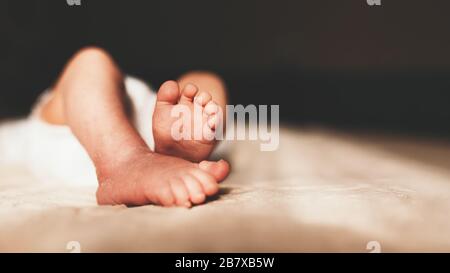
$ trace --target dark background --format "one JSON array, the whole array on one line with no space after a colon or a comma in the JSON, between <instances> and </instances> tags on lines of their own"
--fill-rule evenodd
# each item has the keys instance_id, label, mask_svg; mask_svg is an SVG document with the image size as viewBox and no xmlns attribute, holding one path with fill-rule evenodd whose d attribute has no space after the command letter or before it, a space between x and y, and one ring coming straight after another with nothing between
<instances>
[{"instance_id":1,"label":"dark background","mask_svg":"<svg viewBox=\"0 0 450 273\"><path fill-rule=\"evenodd\" d=\"M78 49L87 45L97 45L107 49L127 73L141 77L155 86L168 79L172 79L189 69L211 69L226 78L233 104L279 104L282 121L300 124L318 124L346 128L359 128L450 137L450 0L382 0L382 7L369 7L365 0L271 0L162 1L142 0L82 0L81 7L69 7L65 0L0 0L0 118L25 115L38 94L53 82L67 59Z\"/></svg>"}]
</instances>

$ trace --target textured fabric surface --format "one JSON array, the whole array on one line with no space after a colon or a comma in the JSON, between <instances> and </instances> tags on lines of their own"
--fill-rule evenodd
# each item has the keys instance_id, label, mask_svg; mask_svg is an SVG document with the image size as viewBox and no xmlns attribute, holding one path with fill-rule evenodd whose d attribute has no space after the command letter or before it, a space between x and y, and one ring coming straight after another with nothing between
<instances>
[{"instance_id":1,"label":"textured fabric surface","mask_svg":"<svg viewBox=\"0 0 450 273\"><path fill-rule=\"evenodd\" d=\"M79 241L82 252L113 251L213 252L253 251L257 252L274 251L344 251L367 252L366 245L371 241L378 241L382 251L450 251L450 144L443 142L384 136L342 133L324 130L323 129L285 129L281 130L280 147L276 152L260 152L257 142L237 142L230 146L229 157L233 167L232 175L222 184L221 194L206 204L189 209L150 206L127 208L123 206L100 207L95 204L95 186L66 187L60 184L40 184L22 168L4 168L0 170L0 251L45 251L68 252L66 248L69 241Z\"/></svg>"}]
</instances>

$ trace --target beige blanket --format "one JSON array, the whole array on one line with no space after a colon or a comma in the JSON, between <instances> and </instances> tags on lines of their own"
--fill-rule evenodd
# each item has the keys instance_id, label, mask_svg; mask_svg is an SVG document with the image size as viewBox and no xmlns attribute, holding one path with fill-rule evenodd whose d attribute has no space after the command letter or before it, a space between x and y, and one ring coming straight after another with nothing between
<instances>
[{"instance_id":1,"label":"beige blanket","mask_svg":"<svg viewBox=\"0 0 450 273\"><path fill-rule=\"evenodd\" d=\"M123 206L100 207L95 204L95 187L66 188L56 184L42 184L20 168L4 168L0 170L0 251L44 251L67 252L73 244L83 252L115 251L160 252L265 252L344 251L369 252L368 248L383 252L398 251L450 251L450 145L446 142L418 140L406 138L343 133L316 129L282 129L280 147L277 152L259 152L259 143L237 142L232 145L230 157L233 167L232 175L222 184L221 195L206 204L189 209L150 206L129 208Z\"/></svg>"}]
</instances>

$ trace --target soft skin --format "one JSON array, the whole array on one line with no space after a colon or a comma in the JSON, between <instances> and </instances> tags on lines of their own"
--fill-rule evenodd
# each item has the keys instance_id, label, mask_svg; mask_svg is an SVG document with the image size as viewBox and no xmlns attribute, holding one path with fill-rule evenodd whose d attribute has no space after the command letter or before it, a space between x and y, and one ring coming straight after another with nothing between
<instances>
[{"instance_id":1,"label":"soft skin","mask_svg":"<svg viewBox=\"0 0 450 273\"><path fill-rule=\"evenodd\" d=\"M229 172L229 165L225 160L215 161L206 161L216 143L212 141L183 140L177 142L170 137L170 127L174 121L170 114L172 107L181 104L191 107L198 101L207 113L205 120L213 131L217 113L207 109L225 108L227 98L225 86L218 76L208 72L191 72L184 75L177 81L168 81L162 84L158 92L153 121L153 129L156 148L154 152L149 149L144 141L130 122L126 112L124 81L123 75L111 56L102 49L90 47L81 50L69 61L52 90L52 98L42 109L42 118L48 123L69 126L73 133L86 150L96 167L98 181L97 200L100 205L115 204L135 205L156 204L166 206L181 206L188 207L205 202L206 198L218 192L218 183L224 180Z\"/></svg>"}]
</instances>

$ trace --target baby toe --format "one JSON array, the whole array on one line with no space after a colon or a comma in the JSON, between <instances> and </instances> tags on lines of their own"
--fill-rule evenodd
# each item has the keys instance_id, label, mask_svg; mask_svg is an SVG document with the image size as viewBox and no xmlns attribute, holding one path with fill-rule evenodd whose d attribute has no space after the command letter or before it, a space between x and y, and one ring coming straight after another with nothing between
<instances>
[{"instance_id":1,"label":"baby toe","mask_svg":"<svg viewBox=\"0 0 450 273\"><path fill-rule=\"evenodd\" d=\"M198 105L204 106L208 104L211 100L212 99L211 95L208 92L202 91L198 93L194 100Z\"/></svg>"},{"instance_id":2,"label":"baby toe","mask_svg":"<svg viewBox=\"0 0 450 273\"><path fill-rule=\"evenodd\" d=\"M190 175L186 175L184 178L184 182L189 193L190 201L194 204L200 204L204 202L206 198L201 185L200 183L194 176Z\"/></svg>"},{"instance_id":3,"label":"baby toe","mask_svg":"<svg viewBox=\"0 0 450 273\"><path fill-rule=\"evenodd\" d=\"M216 139L216 133L214 129L214 128L209 127L209 124L208 126L204 126L203 131L202 139L203 141L212 142Z\"/></svg>"},{"instance_id":4,"label":"baby toe","mask_svg":"<svg viewBox=\"0 0 450 273\"><path fill-rule=\"evenodd\" d=\"M166 82L162 84L157 94L157 106L160 104L174 104L178 101L179 97L179 87L177 82L173 81L166 81Z\"/></svg>"},{"instance_id":5,"label":"baby toe","mask_svg":"<svg viewBox=\"0 0 450 273\"><path fill-rule=\"evenodd\" d=\"M198 92L198 88L196 85L189 83L187 84L186 84L182 91L182 94L180 100L181 103L188 103L193 102L194 98L197 94Z\"/></svg>"},{"instance_id":6,"label":"baby toe","mask_svg":"<svg viewBox=\"0 0 450 273\"><path fill-rule=\"evenodd\" d=\"M169 184L166 184L162 186L155 190L157 199L159 204L160 204L167 207L173 206L175 203L175 199L172 192L171 188Z\"/></svg>"},{"instance_id":7,"label":"baby toe","mask_svg":"<svg viewBox=\"0 0 450 273\"><path fill-rule=\"evenodd\" d=\"M214 130L216 128L218 119L217 116L218 115L213 115L208 117L207 123L209 127L210 128Z\"/></svg>"},{"instance_id":8,"label":"baby toe","mask_svg":"<svg viewBox=\"0 0 450 273\"><path fill-rule=\"evenodd\" d=\"M190 201L189 200L189 194L188 190L182 180L176 180L171 183L171 188L173 193L175 197L175 202L177 206L185 207L189 207L188 208L192 206Z\"/></svg>"},{"instance_id":9,"label":"baby toe","mask_svg":"<svg viewBox=\"0 0 450 273\"><path fill-rule=\"evenodd\" d=\"M212 115L218 113L219 109L219 107L215 102L211 100L211 101L206 104L205 109L205 113L208 115Z\"/></svg>"},{"instance_id":10,"label":"baby toe","mask_svg":"<svg viewBox=\"0 0 450 273\"><path fill-rule=\"evenodd\" d=\"M192 175L193 175L197 178L201 185L205 194L209 196L216 194L219 190L219 188L218 184L214 178L214 177L203 171L199 169L195 169L197 170L193 170Z\"/></svg>"},{"instance_id":11,"label":"baby toe","mask_svg":"<svg viewBox=\"0 0 450 273\"><path fill-rule=\"evenodd\" d=\"M218 182L223 181L228 175L230 171L230 165L224 160L220 160L216 162L210 161L203 161L198 164L199 168L213 176Z\"/></svg>"}]
</instances>

